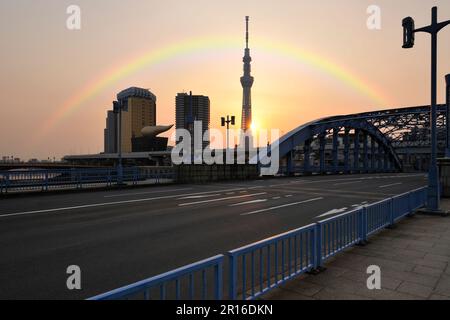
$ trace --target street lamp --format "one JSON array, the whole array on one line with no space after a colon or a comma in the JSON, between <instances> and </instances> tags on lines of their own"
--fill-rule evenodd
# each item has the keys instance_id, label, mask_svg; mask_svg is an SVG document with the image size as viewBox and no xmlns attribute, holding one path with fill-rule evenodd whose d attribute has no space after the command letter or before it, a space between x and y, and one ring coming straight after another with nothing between
<instances>
[{"instance_id":1,"label":"street lamp","mask_svg":"<svg viewBox=\"0 0 450 320\"><path fill-rule=\"evenodd\" d=\"M229 148L229 132L230 124L233 125L235 125L235 116L231 116L231 117L227 115L226 119L225 117L222 117L221 120L221 126L224 127L226 126L227 128L227 151Z\"/></svg>"},{"instance_id":2,"label":"street lamp","mask_svg":"<svg viewBox=\"0 0 450 320\"><path fill-rule=\"evenodd\" d=\"M121 129L122 123L122 118L121 116L123 107L122 102L118 101L113 101L113 112L118 115L118 134L117 143L118 153L117 174L117 184L122 186L123 182L123 173L122 156L121 137L123 136L121 135L122 127Z\"/></svg>"},{"instance_id":3,"label":"street lamp","mask_svg":"<svg viewBox=\"0 0 450 320\"><path fill-rule=\"evenodd\" d=\"M450 74L445 75L446 85L446 146L445 157L450 158L450 107Z\"/></svg>"},{"instance_id":4,"label":"street lamp","mask_svg":"<svg viewBox=\"0 0 450 320\"><path fill-rule=\"evenodd\" d=\"M414 19L410 17L405 18L402 23L404 32L403 33L403 48L407 49L414 47L415 37L415 33L420 32L425 32L431 34L431 112L430 116L431 136L431 157L428 180L429 185L427 207L430 211L439 211L439 186L437 160L437 93L437 38L438 32L446 26L450 24L450 20L438 23L438 11L437 7L432 7L432 21L431 25L419 29L415 29Z\"/></svg>"}]
</instances>

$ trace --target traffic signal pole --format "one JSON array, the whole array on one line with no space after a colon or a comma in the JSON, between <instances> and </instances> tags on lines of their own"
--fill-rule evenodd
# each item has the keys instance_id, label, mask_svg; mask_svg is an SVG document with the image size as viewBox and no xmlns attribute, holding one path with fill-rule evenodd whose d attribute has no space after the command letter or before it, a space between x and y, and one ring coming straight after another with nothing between
<instances>
[{"instance_id":1,"label":"traffic signal pole","mask_svg":"<svg viewBox=\"0 0 450 320\"><path fill-rule=\"evenodd\" d=\"M446 83L446 147L445 156L450 159L450 74L445 75Z\"/></svg>"},{"instance_id":2,"label":"traffic signal pole","mask_svg":"<svg viewBox=\"0 0 450 320\"><path fill-rule=\"evenodd\" d=\"M404 41L403 48L412 48L414 45L414 34L418 32L425 32L431 34L431 105L430 116L431 138L431 154L428 180L429 186L428 194L427 209L431 211L438 211L439 209L440 196L439 187L439 176L437 162L437 36L440 30L450 24L450 20L439 23L438 20L438 11L437 7L432 7L432 22L429 26L417 29L414 29L414 20L410 17L408 17L403 20L404 35Z\"/></svg>"}]
</instances>

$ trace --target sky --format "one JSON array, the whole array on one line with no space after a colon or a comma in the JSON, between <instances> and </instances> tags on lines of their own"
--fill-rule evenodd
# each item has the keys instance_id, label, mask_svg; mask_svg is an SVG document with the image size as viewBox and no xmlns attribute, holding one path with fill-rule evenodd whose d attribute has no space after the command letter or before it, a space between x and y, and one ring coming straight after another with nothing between
<instances>
[{"instance_id":1,"label":"sky","mask_svg":"<svg viewBox=\"0 0 450 320\"><path fill-rule=\"evenodd\" d=\"M402 18L412 15L418 28L431 22L431 6L438 5L440 21L450 19L450 0L319 0L193 0L189 1L173 0L2 0L0 4L0 89L2 102L0 109L0 156L14 156L27 160L31 158L59 158L65 155L102 152L106 113L119 91L132 86L148 88L157 96L157 122L161 125L174 124L175 97L178 92L190 92L209 96L211 100L211 127L220 128L220 116L234 115L240 120L242 104L242 89L240 82L245 42L245 16L250 15L250 44L252 61L252 74L255 78L252 93L254 122L258 128L279 129L284 134L302 124L321 117L414 105L430 104L430 40L427 34L417 34L415 48L407 50L402 49ZM450 73L450 27L439 34L438 102L445 101L445 74ZM69 16L66 11L71 4L81 8L81 30L68 30L66 23ZM381 29L370 30L367 25L369 5L380 7Z\"/></svg>"}]
</instances>

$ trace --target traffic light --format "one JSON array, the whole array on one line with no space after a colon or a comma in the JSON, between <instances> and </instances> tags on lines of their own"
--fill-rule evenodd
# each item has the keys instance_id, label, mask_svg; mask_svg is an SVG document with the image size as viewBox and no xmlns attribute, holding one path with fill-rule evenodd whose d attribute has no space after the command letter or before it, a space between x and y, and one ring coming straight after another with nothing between
<instances>
[{"instance_id":1,"label":"traffic light","mask_svg":"<svg viewBox=\"0 0 450 320\"><path fill-rule=\"evenodd\" d=\"M231 119L231 125L235 125L235 116L232 116Z\"/></svg>"},{"instance_id":2,"label":"traffic light","mask_svg":"<svg viewBox=\"0 0 450 320\"><path fill-rule=\"evenodd\" d=\"M224 127L225 125L225 119L223 116L221 119L221 126Z\"/></svg>"},{"instance_id":3,"label":"traffic light","mask_svg":"<svg viewBox=\"0 0 450 320\"><path fill-rule=\"evenodd\" d=\"M413 18L409 17L408 17L404 19L403 19L402 23L403 29L403 48L408 49L406 48L411 48L414 46L415 36L415 23Z\"/></svg>"}]
</instances>

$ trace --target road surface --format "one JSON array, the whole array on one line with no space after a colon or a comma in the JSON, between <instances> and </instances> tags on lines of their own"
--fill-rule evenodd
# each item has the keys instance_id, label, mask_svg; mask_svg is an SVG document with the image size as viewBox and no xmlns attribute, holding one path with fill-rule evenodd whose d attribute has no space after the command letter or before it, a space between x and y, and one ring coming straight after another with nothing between
<instances>
[{"instance_id":1,"label":"road surface","mask_svg":"<svg viewBox=\"0 0 450 320\"><path fill-rule=\"evenodd\" d=\"M424 174L381 174L379 175L321 176L218 183L203 185L176 185L131 189L77 193L29 195L24 197L0 198L0 299L82 299L221 253L329 217L358 206L374 202L427 185ZM66 286L67 275L66 270L69 265L79 265L82 273L82 290L69 291Z\"/></svg>"}]
</instances>

